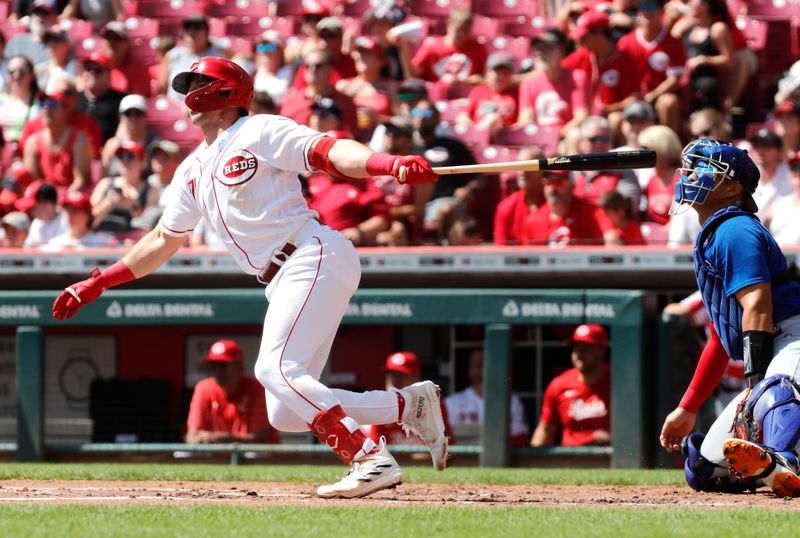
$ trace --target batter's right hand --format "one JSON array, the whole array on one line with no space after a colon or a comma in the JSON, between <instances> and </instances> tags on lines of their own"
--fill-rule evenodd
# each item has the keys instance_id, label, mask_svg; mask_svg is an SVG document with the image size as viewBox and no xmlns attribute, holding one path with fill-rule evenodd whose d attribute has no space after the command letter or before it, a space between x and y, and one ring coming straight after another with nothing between
<instances>
[{"instance_id":1,"label":"batter's right hand","mask_svg":"<svg viewBox=\"0 0 800 538\"><path fill-rule=\"evenodd\" d=\"M667 416L663 425L660 437L660 444L669 452L679 452L682 439L694 430L697 415L682 408L678 407Z\"/></svg>"},{"instance_id":2,"label":"batter's right hand","mask_svg":"<svg viewBox=\"0 0 800 538\"><path fill-rule=\"evenodd\" d=\"M410 155L404 156L396 157L391 174L401 183L407 183L410 185L416 185L422 183L428 183L435 182L439 179L438 175L434 173L428 161L423 156Z\"/></svg>"},{"instance_id":3,"label":"batter's right hand","mask_svg":"<svg viewBox=\"0 0 800 538\"><path fill-rule=\"evenodd\" d=\"M108 286L105 278L96 267L91 273L90 278L71 285L64 290L57 298L53 304L52 311L54 318L59 320L68 319L72 319L80 308L92 302L98 298Z\"/></svg>"}]
</instances>

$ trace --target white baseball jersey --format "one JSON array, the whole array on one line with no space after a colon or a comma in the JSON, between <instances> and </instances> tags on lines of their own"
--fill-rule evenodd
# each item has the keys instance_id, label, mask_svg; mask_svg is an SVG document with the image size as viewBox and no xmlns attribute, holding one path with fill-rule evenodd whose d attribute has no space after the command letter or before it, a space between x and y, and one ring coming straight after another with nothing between
<instances>
[{"instance_id":1,"label":"white baseball jersey","mask_svg":"<svg viewBox=\"0 0 800 538\"><path fill-rule=\"evenodd\" d=\"M452 394L445 399L450 424L483 424L483 399L471 386L462 391ZM510 403L510 436L527 435L527 425L524 416L524 408L517 394L512 393Z\"/></svg>"},{"instance_id":2,"label":"white baseball jersey","mask_svg":"<svg viewBox=\"0 0 800 538\"><path fill-rule=\"evenodd\" d=\"M204 142L180 164L173 178L171 191L159 225L164 233L178 237L190 234L204 216L242 270L249 274L257 274L267 264L274 250L280 248L301 225L318 214L309 208L303 196L297 174L301 171L312 171L308 162L308 151L313 141L324 135L282 116L272 115L258 115L241 118L223 133L208 147Z\"/></svg>"}]
</instances>

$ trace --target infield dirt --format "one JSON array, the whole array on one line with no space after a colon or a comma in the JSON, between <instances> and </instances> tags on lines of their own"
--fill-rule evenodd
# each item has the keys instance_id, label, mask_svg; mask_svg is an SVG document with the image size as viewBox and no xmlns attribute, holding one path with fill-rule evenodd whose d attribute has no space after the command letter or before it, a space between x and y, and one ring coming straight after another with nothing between
<instances>
[{"instance_id":1,"label":"infield dirt","mask_svg":"<svg viewBox=\"0 0 800 538\"><path fill-rule=\"evenodd\" d=\"M270 505L283 506L328 506L336 504L358 506L410 505L485 506L603 507L643 507L712 508L728 509L752 507L795 510L800 508L800 500L777 498L766 490L751 494L732 495L695 492L687 487L663 486L599 486L595 485L501 486L437 484L404 484L392 490L379 492L365 499L349 500L324 500L313 495L317 484L247 482L77 481L7 480L0 483L0 504L74 504L231 505L261 507Z\"/></svg>"}]
</instances>

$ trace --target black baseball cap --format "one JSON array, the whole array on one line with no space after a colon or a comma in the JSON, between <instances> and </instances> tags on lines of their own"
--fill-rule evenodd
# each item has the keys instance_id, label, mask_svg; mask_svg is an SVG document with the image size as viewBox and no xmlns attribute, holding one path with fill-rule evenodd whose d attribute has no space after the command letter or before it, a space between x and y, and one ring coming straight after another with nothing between
<instances>
[{"instance_id":1,"label":"black baseball cap","mask_svg":"<svg viewBox=\"0 0 800 538\"><path fill-rule=\"evenodd\" d=\"M344 118L343 117L343 113L341 108L337 102L330 98L324 97L312 103L311 108L312 111L323 111L335 116L340 119Z\"/></svg>"},{"instance_id":2,"label":"black baseball cap","mask_svg":"<svg viewBox=\"0 0 800 538\"><path fill-rule=\"evenodd\" d=\"M751 137L750 141L753 146L767 146L779 149L783 148L784 146L782 139L773 131L767 128L760 128Z\"/></svg>"}]
</instances>

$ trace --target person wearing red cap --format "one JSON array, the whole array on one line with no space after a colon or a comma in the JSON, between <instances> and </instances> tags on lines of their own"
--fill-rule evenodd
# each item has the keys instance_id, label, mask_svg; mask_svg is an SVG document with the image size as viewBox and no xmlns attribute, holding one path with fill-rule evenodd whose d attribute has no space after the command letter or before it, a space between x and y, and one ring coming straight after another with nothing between
<instances>
[{"instance_id":1,"label":"person wearing red cap","mask_svg":"<svg viewBox=\"0 0 800 538\"><path fill-rule=\"evenodd\" d=\"M45 128L36 132L27 139L23 151L23 163L35 178L41 179L61 190L68 189L72 191L82 189L89 185L90 179L91 147L85 133L68 123L64 105L69 98L64 94L43 95L42 102L42 112Z\"/></svg>"},{"instance_id":2,"label":"person wearing red cap","mask_svg":"<svg viewBox=\"0 0 800 538\"><path fill-rule=\"evenodd\" d=\"M42 245L41 250L47 251L78 250L89 248L109 247L114 245L113 237L109 233L92 231L92 206L89 195L79 191L70 191L65 194L61 204L66 215L67 228L65 232Z\"/></svg>"},{"instance_id":3,"label":"person wearing red cap","mask_svg":"<svg viewBox=\"0 0 800 538\"><path fill-rule=\"evenodd\" d=\"M211 375L196 384L192 397L186 427L185 441L192 444L199 443L280 443L280 435L268 422L264 389L255 377L245 374L243 366L243 351L236 341L228 339L221 339L212 344L203 363L209 368Z\"/></svg>"},{"instance_id":4,"label":"person wearing red cap","mask_svg":"<svg viewBox=\"0 0 800 538\"><path fill-rule=\"evenodd\" d=\"M144 209L148 196L149 184L143 179L143 173L145 162L145 151L141 144L129 140L121 143L114 154L115 167L118 171L119 175L104 178L100 180L91 195L92 203L94 207L93 212L97 229L112 232L128 232L131 228L131 219L140 215Z\"/></svg>"},{"instance_id":5,"label":"person wearing red cap","mask_svg":"<svg viewBox=\"0 0 800 538\"><path fill-rule=\"evenodd\" d=\"M419 359L415 353L408 351L397 351L387 357L384 368L386 390L400 390L421 380L421 367ZM401 445L423 445L422 440L416 436L408 434L399 423L391 423L389 424L364 426L366 435L377 443L384 436L388 445L396 444ZM440 400L440 404L444 421L445 433L451 444L455 441L448 419L447 407L444 400Z\"/></svg>"},{"instance_id":6,"label":"person wearing red cap","mask_svg":"<svg viewBox=\"0 0 800 538\"><path fill-rule=\"evenodd\" d=\"M629 52L619 49L611 37L609 18L603 11L591 10L582 14L569 36L580 44L579 48L563 60L562 66L569 69L580 69L586 73L592 95L590 113L607 115L612 125L613 132L618 133L624 107L636 99L641 90L638 77L630 75L637 72L637 64L635 59Z\"/></svg>"},{"instance_id":7,"label":"person wearing red cap","mask_svg":"<svg viewBox=\"0 0 800 538\"><path fill-rule=\"evenodd\" d=\"M111 83L111 71L112 65L111 60L104 52L94 52L82 61L83 70L81 77L83 91L79 94L78 109L96 119L100 126L103 144L116 133L119 122L119 106L125 94L112 88Z\"/></svg>"},{"instance_id":8,"label":"person wearing red cap","mask_svg":"<svg viewBox=\"0 0 800 538\"><path fill-rule=\"evenodd\" d=\"M597 207L592 203L574 193L574 182L569 174L556 171L548 171L543 174L545 203L527 217L520 239L523 244L544 244L554 246L562 245L599 244L603 242L603 237Z\"/></svg>"},{"instance_id":9,"label":"person wearing red cap","mask_svg":"<svg viewBox=\"0 0 800 538\"><path fill-rule=\"evenodd\" d=\"M609 367L605 359L608 352L608 335L601 325L589 323L578 326L573 332L571 360L574 367L553 379L545 390L540 419L531 439L531 446L538 447L557 444L560 432L561 446L606 445L610 444L610 414L611 404Z\"/></svg>"}]
</instances>

